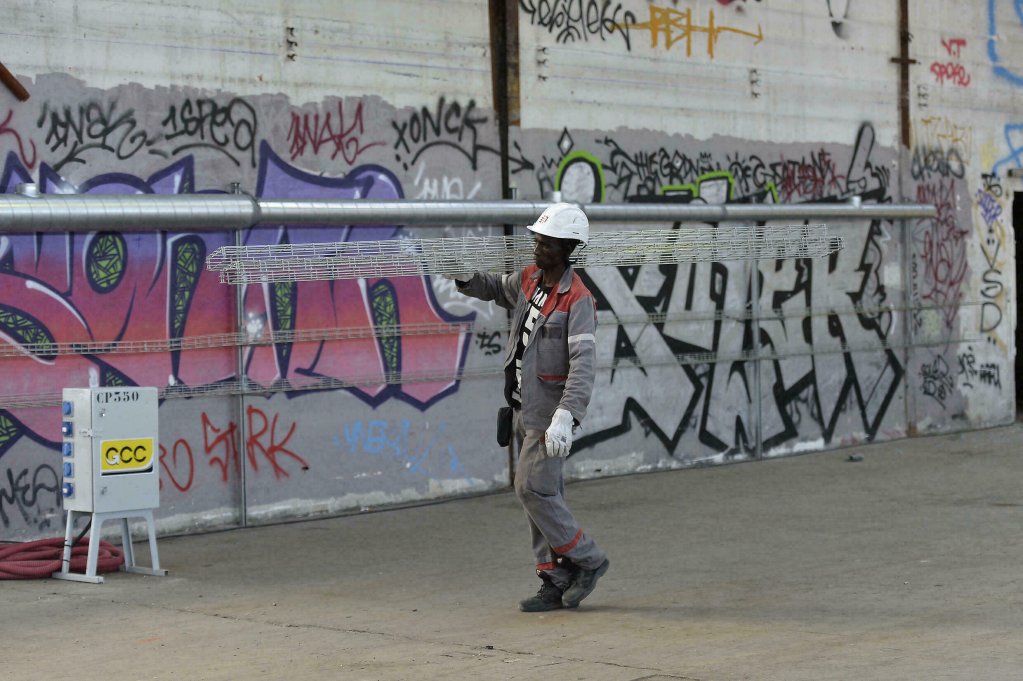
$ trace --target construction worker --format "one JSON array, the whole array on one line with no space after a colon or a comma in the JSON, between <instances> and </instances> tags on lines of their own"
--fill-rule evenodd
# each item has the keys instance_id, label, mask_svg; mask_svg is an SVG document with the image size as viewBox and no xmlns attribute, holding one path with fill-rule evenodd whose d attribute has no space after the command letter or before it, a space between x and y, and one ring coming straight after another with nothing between
<instances>
[{"instance_id":1,"label":"construction worker","mask_svg":"<svg viewBox=\"0 0 1023 681\"><path fill-rule=\"evenodd\" d=\"M520 602L521 611L536 612L575 607L591 593L610 564L605 554L579 526L566 504L562 465L571 448L574 432L584 417L594 384L596 306L592 295L568 261L576 247L589 243L589 219L576 204L558 203L549 206L529 228L534 234L534 264L511 274L480 273L448 276L462 293L515 311L505 358L505 397L512 410L513 426L519 453L514 480L515 491L526 513L541 587L536 595Z\"/></svg>"}]
</instances>

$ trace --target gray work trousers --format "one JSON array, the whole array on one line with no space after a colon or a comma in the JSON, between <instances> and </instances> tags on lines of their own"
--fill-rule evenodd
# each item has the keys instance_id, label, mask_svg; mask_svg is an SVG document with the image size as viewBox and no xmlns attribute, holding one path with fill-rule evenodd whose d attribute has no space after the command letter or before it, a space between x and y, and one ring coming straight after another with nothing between
<instances>
[{"instance_id":1,"label":"gray work trousers","mask_svg":"<svg viewBox=\"0 0 1023 681\"><path fill-rule=\"evenodd\" d=\"M525 430L519 409L514 411L515 436L519 449L518 462L514 480L515 491L524 509L529 526L538 575L545 575L559 588L565 589L572 580L572 565L559 564L558 557L566 557L576 566L586 569L595 569L603 562L606 556L589 536L582 531L566 504L564 494L563 457L547 457L543 431Z\"/></svg>"}]
</instances>

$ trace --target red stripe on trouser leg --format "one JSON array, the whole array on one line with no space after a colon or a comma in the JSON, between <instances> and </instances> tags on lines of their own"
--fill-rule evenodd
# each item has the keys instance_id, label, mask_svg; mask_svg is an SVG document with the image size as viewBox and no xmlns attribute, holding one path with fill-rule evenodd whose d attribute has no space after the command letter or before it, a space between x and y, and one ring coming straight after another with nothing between
<instances>
[{"instance_id":1,"label":"red stripe on trouser leg","mask_svg":"<svg viewBox=\"0 0 1023 681\"><path fill-rule=\"evenodd\" d=\"M549 563L538 564L536 567L537 572L548 570L553 570L557 565L553 562L547 562Z\"/></svg>"},{"instance_id":2,"label":"red stripe on trouser leg","mask_svg":"<svg viewBox=\"0 0 1023 681\"><path fill-rule=\"evenodd\" d=\"M583 535L583 531L580 529L575 536L569 543L559 547L554 548L555 553L563 555L572 550L580 541Z\"/></svg>"}]
</instances>

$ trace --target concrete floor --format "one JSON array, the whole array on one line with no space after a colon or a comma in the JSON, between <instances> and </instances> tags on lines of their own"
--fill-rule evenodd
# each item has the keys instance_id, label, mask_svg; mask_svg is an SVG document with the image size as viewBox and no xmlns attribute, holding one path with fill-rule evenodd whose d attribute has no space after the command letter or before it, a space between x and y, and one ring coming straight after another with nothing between
<instances>
[{"instance_id":1,"label":"concrete floor","mask_svg":"<svg viewBox=\"0 0 1023 681\"><path fill-rule=\"evenodd\" d=\"M115 573L102 586L47 580L0 584L0 637L5 649L0 679L186 679L326 679L379 680L450 679L722 680L1013 679L1023 678L1023 541L1023 425L1009 427L949 436L920 438L781 460L601 480L569 485L569 504L611 557L612 568L579 609L538 615L517 612L516 601L536 591L525 525L512 493L358 516L159 540L165 578ZM138 544L139 563L149 564L145 545Z\"/></svg>"}]
</instances>

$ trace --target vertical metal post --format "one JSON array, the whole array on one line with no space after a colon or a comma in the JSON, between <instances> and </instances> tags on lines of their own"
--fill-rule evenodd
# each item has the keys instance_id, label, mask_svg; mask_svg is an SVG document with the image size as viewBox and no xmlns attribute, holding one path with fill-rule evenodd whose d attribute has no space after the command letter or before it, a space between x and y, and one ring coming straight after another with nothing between
<instances>
[{"instance_id":1,"label":"vertical metal post","mask_svg":"<svg viewBox=\"0 0 1023 681\"><path fill-rule=\"evenodd\" d=\"M751 260L751 308L753 341L752 341L754 357L753 361L754 371L753 382L754 406L753 416L754 422L755 458L761 459L763 455L762 420L763 414L761 389L762 385L760 349L760 299L759 260Z\"/></svg>"},{"instance_id":2,"label":"vertical metal post","mask_svg":"<svg viewBox=\"0 0 1023 681\"><path fill-rule=\"evenodd\" d=\"M239 386L239 393L237 397L237 447L240 493L240 526L247 527L247 478L246 451L247 435L245 405L247 386L247 379L245 375L245 357L246 343L240 342L235 345L236 353L236 374ZM235 328L240 339L246 339L246 326L243 291L246 287L243 285L234 287L235 305ZM238 247L242 246L242 230L234 230L234 245ZM231 193L242 194L239 183L231 183Z\"/></svg>"},{"instance_id":3,"label":"vertical metal post","mask_svg":"<svg viewBox=\"0 0 1023 681\"><path fill-rule=\"evenodd\" d=\"M892 223L901 225L902 235L902 280L904 291L903 299L904 307L904 322L905 350L903 357L905 372L905 383L906 435L916 435L916 403L915 396L916 392L911 369L915 341L914 320L912 267L913 263L912 258L912 226L910 220L902 220Z\"/></svg>"},{"instance_id":4,"label":"vertical metal post","mask_svg":"<svg viewBox=\"0 0 1023 681\"><path fill-rule=\"evenodd\" d=\"M516 465L518 458L518 445L516 437L512 436L507 448L509 479L509 486L514 485L516 470ZM514 200L518 198L518 189L515 185L508 187L508 197ZM503 229L504 234L506 237L514 235L514 225L508 224L504 224ZM505 313L507 321L510 327L514 319L514 310L508 309ZM515 329L509 329L509 343L515 333ZM502 371L502 383L505 378ZM503 362L504 353L501 353L502 361ZM502 402L503 400L503 388L502 390ZM507 156L504 162L506 164Z\"/></svg>"}]
</instances>

